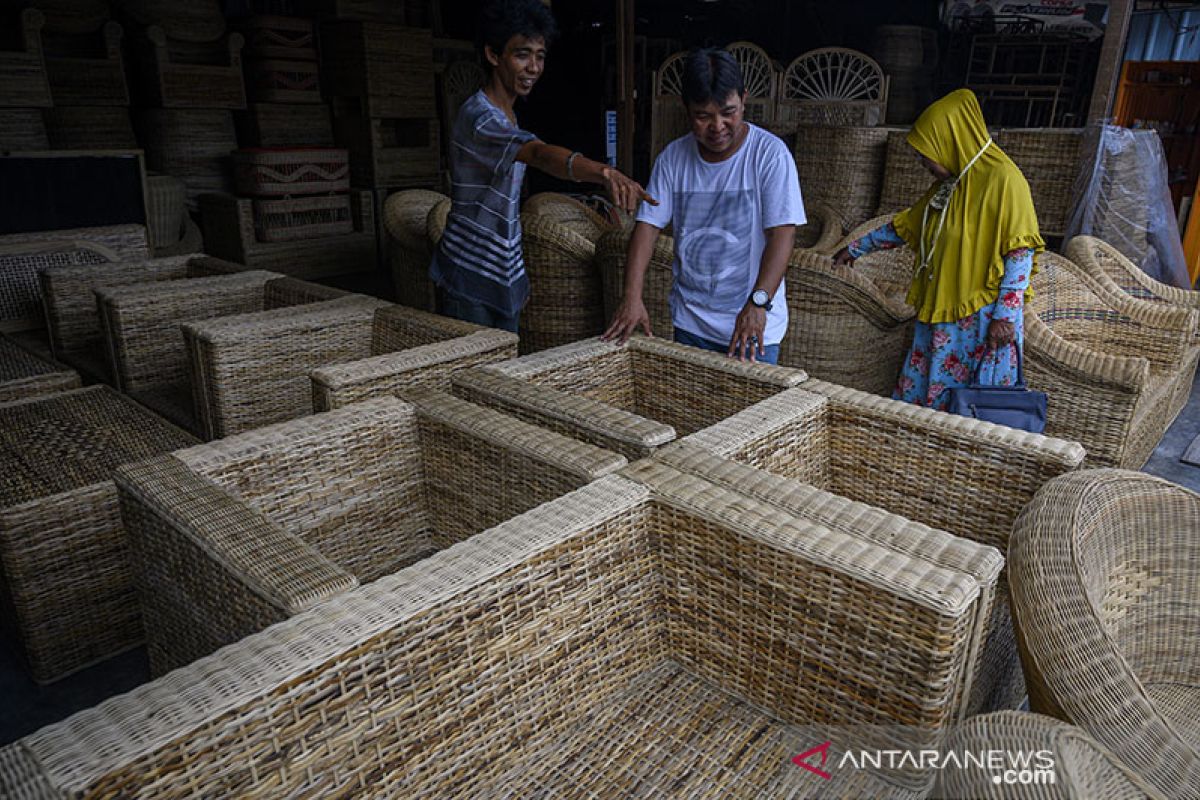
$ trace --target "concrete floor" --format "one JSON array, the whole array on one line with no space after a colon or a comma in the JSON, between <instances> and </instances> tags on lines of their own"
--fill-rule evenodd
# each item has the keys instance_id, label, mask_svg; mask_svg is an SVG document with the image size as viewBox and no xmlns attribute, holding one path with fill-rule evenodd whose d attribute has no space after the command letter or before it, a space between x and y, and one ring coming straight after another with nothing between
<instances>
[{"instance_id":1,"label":"concrete floor","mask_svg":"<svg viewBox=\"0 0 1200 800\"><path fill-rule=\"evenodd\" d=\"M28 678L13 643L0 638L0 745L13 741L46 725L63 719L76 711L90 707L111 696L131 690L149 679L144 648L133 650L46 687L39 687ZM1168 431L1145 467L1145 471L1200 492L1200 468L1179 463L1179 457L1195 437L1200 435L1200 381L1196 381L1188 405Z\"/></svg>"}]
</instances>

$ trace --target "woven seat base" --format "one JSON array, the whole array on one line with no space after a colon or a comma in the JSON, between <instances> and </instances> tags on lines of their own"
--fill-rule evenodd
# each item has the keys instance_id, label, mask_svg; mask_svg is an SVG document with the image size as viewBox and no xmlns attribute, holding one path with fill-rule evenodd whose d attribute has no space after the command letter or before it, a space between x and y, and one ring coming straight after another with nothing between
<instances>
[{"instance_id":1,"label":"woven seat base","mask_svg":"<svg viewBox=\"0 0 1200 800\"><path fill-rule=\"evenodd\" d=\"M829 739L839 751L851 744L831 728L826 738L814 737L814 727L791 727L668 660L636 676L633 681L559 739L544 747L477 795L494 798L641 797L703 798L752 797L865 797L918 798L925 794L887 782L865 770L832 770L834 759L841 756L831 748L827 766L834 775L828 781L793 763L791 758Z\"/></svg>"}]
</instances>

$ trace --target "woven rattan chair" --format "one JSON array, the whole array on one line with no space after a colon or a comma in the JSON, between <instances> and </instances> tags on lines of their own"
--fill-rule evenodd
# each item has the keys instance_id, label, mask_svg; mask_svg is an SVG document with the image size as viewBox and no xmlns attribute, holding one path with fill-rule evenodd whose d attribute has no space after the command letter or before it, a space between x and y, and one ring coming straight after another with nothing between
<instances>
[{"instance_id":1,"label":"woven rattan chair","mask_svg":"<svg viewBox=\"0 0 1200 800\"><path fill-rule=\"evenodd\" d=\"M793 152L806 204L813 202L822 202L834 210L843 229L853 228L875 214L884 177L888 129L877 127L852 127L801 125L794 134Z\"/></svg>"},{"instance_id":2,"label":"woven rattan chair","mask_svg":"<svg viewBox=\"0 0 1200 800\"><path fill-rule=\"evenodd\" d=\"M426 221L430 210L446 196L436 192L419 189L400 191L389 196L384 206L383 223L390 239L388 252L397 303L431 312L435 309L434 287L429 278L429 269L432 256L432 246L428 236Z\"/></svg>"},{"instance_id":3,"label":"woven rattan chair","mask_svg":"<svg viewBox=\"0 0 1200 800\"><path fill-rule=\"evenodd\" d=\"M144 639L140 611L131 576L126 536L111 475L115 467L193 444L196 440L106 387L91 387L0 405L0 563L4 580L0 584L0 621L15 641L20 641L34 681L48 683L139 644Z\"/></svg>"},{"instance_id":4,"label":"woven rattan chair","mask_svg":"<svg viewBox=\"0 0 1200 800\"><path fill-rule=\"evenodd\" d=\"M685 106L682 101L682 77L686 52L677 52L667 57L654 72L653 77L654 86L651 101L651 150L650 155L652 162L671 141L689 132L690 126Z\"/></svg>"},{"instance_id":5,"label":"woven rattan chair","mask_svg":"<svg viewBox=\"0 0 1200 800\"><path fill-rule=\"evenodd\" d=\"M541 192L530 197L521 208L524 213L537 215L563 225L595 244L603 234L620 226L609 221L600 213L574 197L554 192Z\"/></svg>"},{"instance_id":6,"label":"woven rattan chair","mask_svg":"<svg viewBox=\"0 0 1200 800\"><path fill-rule=\"evenodd\" d=\"M854 271L868 280L894 304L907 305L906 299L916 262L912 250L906 246L876 251L856 260L853 265ZM852 229L832 250L831 254L892 220L893 214L885 214L866 221Z\"/></svg>"},{"instance_id":7,"label":"woven rattan chair","mask_svg":"<svg viewBox=\"0 0 1200 800\"><path fill-rule=\"evenodd\" d=\"M343 291L255 269L233 274L96 288L95 294L105 338L111 372L118 388L186 429L199 433L202 427L189 373L189 357L180 328L184 322L283 308L339 298L349 294Z\"/></svg>"},{"instance_id":8,"label":"woven rattan chair","mask_svg":"<svg viewBox=\"0 0 1200 800\"><path fill-rule=\"evenodd\" d=\"M1200 607L1196 602L1200 573L1196 566L1200 534L1200 496L1174 484L1140 473L1106 469L1084 471L1052 481L1036 496L1020 517L1008 552L1013 603L1033 709L1078 725L1161 793L1170 797L1200 797L1200 719L1196 712L1200 691Z\"/></svg>"},{"instance_id":9,"label":"woven rattan chair","mask_svg":"<svg viewBox=\"0 0 1200 800\"><path fill-rule=\"evenodd\" d=\"M1086 236L1076 236L1067 243L1064 253L1074 263L1081 267L1088 277L1111 289L1117 289L1137 299L1189 309L1200 310L1200 291L1182 289L1162 283L1152 278L1114 247L1098 238Z\"/></svg>"},{"instance_id":10,"label":"woven rattan chair","mask_svg":"<svg viewBox=\"0 0 1200 800\"><path fill-rule=\"evenodd\" d=\"M796 251L790 260L786 277L786 290L789 313L788 331L781 343L779 363L803 368L813 377L880 395L891 394L901 363L911 338L915 313L912 308L887 295L871 281L868 271L836 265L830 256L808 251Z\"/></svg>"},{"instance_id":11,"label":"woven rattan chair","mask_svg":"<svg viewBox=\"0 0 1200 800\"><path fill-rule=\"evenodd\" d=\"M691 476L666 474L641 483L613 474L367 586L357 588L142 688L32 735L0 752L0 792L173 798L203 790L225 796L371 794L381 789L414 797L921 797L930 783L929 772L836 769L844 750L885 744L919 746L938 741L964 683L978 599L987 589L975 577L761 506ZM829 781L791 762L794 756L832 738Z\"/></svg>"},{"instance_id":12,"label":"woven rattan chair","mask_svg":"<svg viewBox=\"0 0 1200 800\"><path fill-rule=\"evenodd\" d=\"M75 366L92 376L107 382L112 381L107 362L107 349L97 310L94 289L101 286L114 286L228 274L246 270L243 265L194 254L155 259L138 259L94 265L48 267L39 270L38 276L51 347L57 359Z\"/></svg>"},{"instance_id":13,"label":"woven rattan chair","mask_svg":"<svg viewBox=\"0 0 1200 800\"><path fill-rule=\"evenodd\" d=\"M1004 753L1000 769L979 768L973 765L962 768L952 767L941 770L935 796L947 798L970 798L977 800L1166 800L1166 796L1155 790L1116 758L1111 751L1079 728L1043 715L1014 711L1003 711L974 717L954 727L945 747L946 752L978 754L992 752ZM1035 772L1043 757L1049 760L1048 774Z\"/></svg>"},{"instance_id":14,"label":"woven rattan chair","mask_svg":"<svg viewBox=\"0 0 1200 800\"><path fill-rule=\"evenodd\" d=\"M360 584L370 582L624 465L625 459L432 390L414 389L403 400L383 398L257 430L139 464L121 472L117 480L130 521L131 548L138 561L151 667L159 675Z\"/></svg>"},{"instance_id":15,"label":"woven rattan chair","mask_svg":"<svg viewBox=\"0 0 1200 800\"><path fill-rule=\"evenodd\" d=\"M1088 465L1136 468L1143 465L1186 402L1197 365L1196 329L1200 312L1164 304L1150 304L1090 282L1081 268L1062 257L1047 252L1039 258L1039 270L1031 279L1035 294L1025 313L1025 372L1029 385L1049 394L1046 434L1079 441L1088 449Z\"/></svg>"},{"instance_id":16,"label":"woven rattan chair","mask_svg":"<svg viewBox=\"0 0 1200 800\"><path fill-rule=\"evenodd\" d=\"M520 347L523 354L555 347L599 335L605 324L602 281L595 262L595 243L566 225L539 214L525 212L521 216L523 254L530 287L530 296L520 315Z\"/></svg>"},{"instance_id":17,"label":"woven rattan chair","mask_svg":"<svg viewBox=\"0 0 1200 800\"><path fill-rule=\"evenodd\" d=\"M806 380L804 371L760 363L742 362L723 355L655 338L634 336L624 346L592 339L509 361L455 373L452 379L454 391L467 399L505 411L533 423L626 455L631 460L649 455L660 446L719 421L759 401Z\"/></svg>"},{"instance_id":18,"label":"woven rattan chair","mask_svg":"<svg viewBox=\"0 0 1200 800\"><path fill-rule=\"evenodd\" d=\"M843 235L840 219L830 206L818 201L805 203L807 224L797 227L794 248L799 249L808 249L820 252L831 252Z\"/></svg>"},{"instance_id":19,"label":"woven rattan chair","mask_svg":"<svg viewBox=\"0 0 1200 800\"><path fill-rule=\"evenodd\" d=\"M517 353L517 335L359 296L332 301L192 322L181 326L191 365L191 375L204 437L214 439L417 386L450 390L449 375L457 369L513 358Z\"/></svg>"},{"instance_id":20,"label":"woven rattan chair","mask_svg":"<svg viewBox=\"0 0 1200 800\"><path fill-rule=\"evenodd\" d=\"M10 338L0 334L0 404L53 394L80 386L80 377L76 371L42 358L20 346Z\"/></svg>"},{"instance_id":21,"label":"woven rattan chair","mask_svg":"<svg viewBox=\"0 0 1200 800\"><path fill-rule=\"evenodd\" d=\"M657 238L645 276L642 299L650 319L651 329L654 336L668 340L672 339L674 332L669 304L669 297L673 283L674 242L672 236L662 233ZM604 294L605 322L611 321L624 297L624 280L626 259L632 226L609 231L598 240L596 247L596 259L601 273Z\"/></svg>"},{"instance_id":22,"label":"woven rattan chair","mask_svg":"<svg viewBox=\"0 0 1200 800\"><path fill-rule=\"evenodd\" d=\"M865 54L851 49L831 47L805 52L792 61L783 74L776 113L776 120L799 125L857 126L875 126L884 123L887 107L888 79L877 62Z\"/></svg>"},{"instance_id":23,"label":"woven rattan chair","mask_svg":"<svg viewBox=\"0 0 1200 800\"><path fill-rule=\"evenodd\" d=\"M656 457L682 469L714 479L762 502L783 503L801 514L807 503L819 508L829 502L812 500L813 487L1005 551L1015 516L1042 485L1055 476L1078 468L1085 454L1077 443L1065 442L907 404L812 379L801 388L780 393L657 452ZM1017 707L1025 693L1004 588L995 607L982 670L972 691L970 712ZM784 484L770 482L764 471L788 479ZM786 487L793 482L808 484L808 488ZM707 453L721 457L716 463L706 457Z\"/></svg>"}]
</instances>

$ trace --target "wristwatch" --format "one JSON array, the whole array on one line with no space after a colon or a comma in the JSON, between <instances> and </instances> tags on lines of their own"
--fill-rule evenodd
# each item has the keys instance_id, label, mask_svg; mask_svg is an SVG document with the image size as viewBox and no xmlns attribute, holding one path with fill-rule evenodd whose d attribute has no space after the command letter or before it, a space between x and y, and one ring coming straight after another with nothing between
<instances>
[{"instance_id":1,"label":"wristwatch","mask_svg":"<svg viewBox=\"0 0 1200 800\"><path fill-rule=\"evenodd\" d=\"M765 290L757 289L752 292L750 299L751 304L762 309L769 312L772 308L769 295Z\"/></svg>"}]
</instances>

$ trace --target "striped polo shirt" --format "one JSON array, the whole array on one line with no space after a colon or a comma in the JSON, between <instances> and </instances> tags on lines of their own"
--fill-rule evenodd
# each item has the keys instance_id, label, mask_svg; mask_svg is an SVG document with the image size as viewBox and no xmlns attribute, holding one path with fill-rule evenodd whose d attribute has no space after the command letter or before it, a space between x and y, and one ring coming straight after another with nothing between
<instances>
[{"instance_id":1,"label":"striped polo shirt","mask_svg":"<svg viewBox=\"0 0 1200 800\"><path fill-rule=\"evenodd\" d=\"M453 296L482 304L498 312L510 316L518 313L528 299L529 287L522 254L519 197L526 164L514 160L520 148L537 137L513 125L503 111L494 106L481 89L462 105L455 121L451 143L452 206L443 236L430 265L430 276L437 285Z\"/></svg>"}]
</instances>

